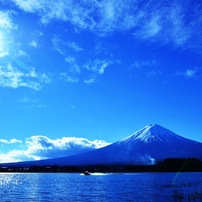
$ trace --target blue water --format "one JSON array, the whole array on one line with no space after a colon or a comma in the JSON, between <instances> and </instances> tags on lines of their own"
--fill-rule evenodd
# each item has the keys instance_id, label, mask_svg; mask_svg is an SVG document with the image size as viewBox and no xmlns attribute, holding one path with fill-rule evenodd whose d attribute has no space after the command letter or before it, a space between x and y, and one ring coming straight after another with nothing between
<instances>
[{"instance_id":1,"label":"blue water","mask_svg":"<svg viewBox=\"0 0 202 202\"><path fill-rule=\"evenodd\" d=\"M72 201L74 202L85 201L89 202L94 201L104 202L108 201L112 202L132 201L139 202L186 201L202 201L202 173L148 173L102 174L96 173L89 176L82 175L78 173L74 174L62 173L58 173L54 174L50 173L29 174L17 173L0 174L0 201L11 202L16 201L20 202L35 201L52 201Z\"/></svg>"}]
</instances>

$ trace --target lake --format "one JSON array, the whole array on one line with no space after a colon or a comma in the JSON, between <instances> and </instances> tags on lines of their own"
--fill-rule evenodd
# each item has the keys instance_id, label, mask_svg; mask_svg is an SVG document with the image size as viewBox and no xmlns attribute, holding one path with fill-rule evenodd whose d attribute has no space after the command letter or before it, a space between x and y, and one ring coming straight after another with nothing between
<instances>
[{"instance_id":1,"label":"lake","mask_svg":"<svg viewBox=\"0 0 202 202\"><path fill-rule=\"evenodd\" d=\"M86 176L79 173L70 174L68 173L29 173L31 174L23 173L0 173L0 202L11 202L16 201L20 202L35 201L55 201L53 202L62 201L72 201L76 202L85 201L89 202L94 201L104 202L108 201L112 202L132 201L139 202L186 201L202 201L202 173L121 173L111 174L95 173L89 176Z\"/></svg>"}]
</instances>

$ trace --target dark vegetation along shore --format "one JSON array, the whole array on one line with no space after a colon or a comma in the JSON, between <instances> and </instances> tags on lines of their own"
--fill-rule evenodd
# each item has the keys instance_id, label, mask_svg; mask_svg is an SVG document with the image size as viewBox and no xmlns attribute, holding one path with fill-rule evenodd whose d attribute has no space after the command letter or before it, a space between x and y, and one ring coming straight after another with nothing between
<instances>
[{"instance_id":1,"label":"dark vegetation along shore","mask_svg":"<svg viewBox=\"0 0 202 202\"><path fill-rule=\"evenodd\" d=\"M199 160L195 158L180 159L174 158L169 158L152 165L100 165L78 166L64 166L54 165L50 166L48 165L42 166L34 165L29 167L9 166L5 167L0 167L0 172L31 172L29 173L36 172L52 172L54 173L67 172L71 173L76 172L82 172L86 170L90 172L122 172L202 172L202 161Z\"/></svg>"}]
</instances>

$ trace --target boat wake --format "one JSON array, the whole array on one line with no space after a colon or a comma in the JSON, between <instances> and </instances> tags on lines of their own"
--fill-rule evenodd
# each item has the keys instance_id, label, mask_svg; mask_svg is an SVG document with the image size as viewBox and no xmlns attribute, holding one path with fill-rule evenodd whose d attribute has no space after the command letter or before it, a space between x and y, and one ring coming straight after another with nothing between
<instances>
[{"instance_id":1,"label":"boat wake","mask_svg":"<svg viewBox=\"0 0 202 202\"><path fill-rule=\"evenodd\" d=\"M109 173L105 174L107 173L91 173L91 175L109 175Z\"/></svg>"},{"instance_id":2,"label":"boat wake","mask_svg":"<svg viewBox=\"0 0 202 202\"><path fill-rule=\"evenodd\" d=\"M89 173L89 175L96 176L110 175L112 173L100 173L96 172L98 173L94 172L96 173ZM79 175L87 175L83 173L82 173Z\"/></svg>"}]
</instances>

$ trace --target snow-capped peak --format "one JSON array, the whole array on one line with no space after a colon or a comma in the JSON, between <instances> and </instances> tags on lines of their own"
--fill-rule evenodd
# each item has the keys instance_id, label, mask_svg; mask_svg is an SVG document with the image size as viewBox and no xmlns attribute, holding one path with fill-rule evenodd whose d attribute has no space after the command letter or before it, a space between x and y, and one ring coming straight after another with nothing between
<instances>
[{"instance_id":1,"label":"snow-capped peak","mask_svg":"<svg viewBox=\"0 0 202 202\"><path fill-rule=\"evenodd\" d=\"M157 142L155 141L170 142L180 140L186 140L186 139L180 136L165 128L157 124L152 124L148 125L136 132L132 135L122 141L134 140L138 140L144 142Z\"/></svg>"}]
</instances>

